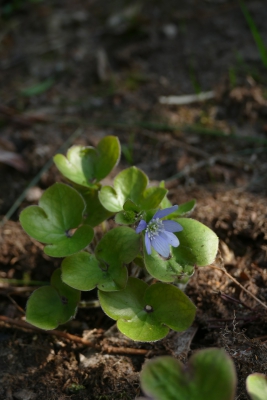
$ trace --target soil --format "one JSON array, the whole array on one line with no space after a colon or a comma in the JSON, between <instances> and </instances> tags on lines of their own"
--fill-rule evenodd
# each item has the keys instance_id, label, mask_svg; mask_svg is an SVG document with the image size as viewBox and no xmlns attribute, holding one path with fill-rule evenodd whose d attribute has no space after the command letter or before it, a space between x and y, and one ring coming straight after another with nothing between
<instances>
[{"instance_id":1,"label":"soil","mask_svg":"<svg viewBox=\"0 0 267 400\"><path fill-rule=\"evenodd\" d=\"M142 395L139 383L139 373L146 359L169 353L186 363L190 355L201 348L223 347L234 360L238 376L237 400L248 399L245 389L245 378L252 372L267 373L267 318L265 309L218 268L224 265L228 273L261 301L267 304L267 208L266 204L267 172L266 154L267 150L267 78L266 69L238 2L181 0L165 2L147 0L145 4L119 0L111 2L100 0L17 2L9 0L1 4L0 59L0 175L0 213L2 220L0 231L0 317L9 318L0 320L0 398L8 400L59 399L85 400L134 399ZM195 197L197 206L191 216L212 228L220 239L220 250L213 266L197 269L185 290L197 307L197 315L193 327L181 334L173 332L159 342L145 344L131 341L118 332L114 323L98 308L79 308L76 318L58 329L62 336L18 326L16 322L23 321L27 298L39 282L48 281L54 269L60 266L61 260L48 257L42 251L43 245L28 237L21 228L18 219L20 211L28 205L37 203L43 191L56 181L64 181L51 161L56 152L65 152L72 144L95 145L103 137L110 134L118 136L122 144L122 160L112 175L132 164L144 170L152 182L166 181L172 204L180 204ZM267 42L267 4L263 1L245 1L266 46ZM215 94L211 100L179 105L167 105L160 102L161 96L193 94L212 90ZM95 300L97 295L95 291L83 294L83 300ZM101 346L102 352L87 345L85 341ZM83 338L84 342L77 342L77 337ZM66 338L64 332L74 335Z\"/></svg>"}]
</instances>

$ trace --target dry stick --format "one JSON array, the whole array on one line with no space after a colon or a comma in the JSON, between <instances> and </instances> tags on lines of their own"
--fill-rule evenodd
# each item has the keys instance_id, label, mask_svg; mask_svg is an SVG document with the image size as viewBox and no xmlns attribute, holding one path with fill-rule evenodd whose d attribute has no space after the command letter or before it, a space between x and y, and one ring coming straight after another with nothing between
<instances>
[{"instance_id":1,"label":"dry stick","mask_svg":"<svg viewBox=\"0 0 267 400\"><path fill-rule=\"evenodd\" d=\"M213 265L210 265L209 267L223 272L237 285L244 291L249 295L256 301L260 304L266 309L267 309L267 306L262 302L255 296L238 282L238 281L227 272L225 268L223 268L217 267Z\"/></svg>"},{"instance_id":2,"label":"dry stick","mask_svg":"<svg viewBox=\"0 0 267 400\"><path fill-rule=\"evenodd\" d=\"M14 305L18 310L19 311L24 315L25 313L24 309L18 305L16 301L8 294L6 295L7 297Z\"/></svg>"},{"instance_id":3,"label":"dry stick","mask_svg":"<svg viewBox=\"0 0 267 400\"><path fill-rule=\"evenodd\" d=\"M62 338L81 344L85 346L93 348L97 350L101 350L106 353L113 354L146 355L149 350L145 349L139 349L123 347L116 347L104 345L102 346L89 341L77 336L64 332L56 330L51 330L45 331L31 325L24 321L20 320L15 320L2 315L0 315L0 321L1 321L12 326L15 326L19 328L25 329L56 336Z\"/></svg>"}]
</instances>

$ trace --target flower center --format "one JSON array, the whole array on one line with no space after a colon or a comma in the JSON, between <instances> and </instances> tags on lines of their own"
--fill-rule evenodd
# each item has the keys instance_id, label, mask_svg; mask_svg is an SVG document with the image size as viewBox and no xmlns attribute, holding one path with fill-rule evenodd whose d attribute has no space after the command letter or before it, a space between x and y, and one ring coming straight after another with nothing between
<instances>
[{"instance_id":1,"label":"flower center","mask_svg":"<svg viewBox=\"0 0 267 400\"><path fill-rule=\"evenodd\" d=\"M159 235L159 233L164 231L164 226L162 221L158 218L154 219L152 219L148 224L145 231L148 235L148 238L151 240L155 238L155 237Z\"/></svg>"}]
</instances>

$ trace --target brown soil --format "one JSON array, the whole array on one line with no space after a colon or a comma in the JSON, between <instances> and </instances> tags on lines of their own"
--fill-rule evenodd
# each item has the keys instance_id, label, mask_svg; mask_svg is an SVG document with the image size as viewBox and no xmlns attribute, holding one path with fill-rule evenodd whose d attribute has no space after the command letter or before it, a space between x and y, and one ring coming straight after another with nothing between
<instances>
[{"instance_id":1,"label":"brown soil","mask_svg":"<svg viewBox=\"0 0 267 400\"><path fill-rule=\"evenodd\" d=\"M128 18L120 14L131 3L126 1L60 1L34 3L24 2L9 14L1 5L0 60L0 159L10 151L8 161L0 163L0 213L3 218L0 234L0 316L9 317L9 323L0 320L0 399L61 399L81 400L132 399L142 395L139 384L139 373L146 358L170 353L185 362L195 350L210 347L223 347L232 357L236 366L239 381L236 399L248 399L244 385L247 375L253 372L267 373L267 311L222 272L211 267L198 268L185 291L198 307L197 316L193 327L183 334L171 332L164 340L149 344L135 343L118 333L114 324L99 308L80 308L75 319L59 329L94 344L95 349L73 339L17 327L14 322L22 319L27 299L34 287L3 280L48 281L53 270L60 266L60 260L50 258L43 253L43 246L30 238L23 232L18 221L19 212L27 205L36 204L43 190L62 178L54 166L46 164L59 150L64 152L73 144L95 145L104 135L118 135L123 146L122 162L112 175L132 163L145 171L152 181L166 180L172 203L177 205L194 197L198 201L192 216L212 228L220 238L220 250L214 266L223 266L241 284L263 302L267 304L267 213L266 200L267 166L267 128L266 73L255 44L237 2L217 1L197 2L192 0L176 2L148 1ZM213 100L189 105L167 106L159 103L159 96L191 94L200 89L204 91L215 89L216 95ZM246 1L265 43L267 39L267 5L262 1ZM50 79L51 87L34 95L22 91ZM97 296L95 291L83 295L84 300L93 300ZM34 177L33 187L16 202ZM140 355L139 349L148 350Z\"/></svg>"}]
</instances>

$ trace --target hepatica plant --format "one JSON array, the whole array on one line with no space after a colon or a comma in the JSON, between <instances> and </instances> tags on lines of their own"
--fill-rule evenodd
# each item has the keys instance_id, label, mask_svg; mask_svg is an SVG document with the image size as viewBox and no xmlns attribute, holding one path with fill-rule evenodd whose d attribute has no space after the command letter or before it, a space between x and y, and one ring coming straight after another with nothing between
<instances>
[{"instance_id":1,"label":"hepatica plant","mask_svg":"<svg viewBox=\"0 0 267 400\"><path fill-rule=\"evenodd\" d=\"M195 199L180 205L172 205L167 198L167 191L163 182L158 186L149 186L148 176L135 166L122 170L114 179L113 186L104 186L100 183L118 163L120 156L120 144L117 137L107 136L101 140L96 148L79 146L74 146L69 149L66 157L60 154L54 157L55 164L66 180L66 184L56 183L46 190L37 205L30 206L23 210L20 216L21 225L30 236L44 244L44 252L50 256L63 258L61 268L54 271L50 286L45 286L34 291L28 301L26 311L26 320L33 325L45 329L53 329L74 317L80 300L81 291L87 291L97 288L101 307L107 315L117 321L118 329L133 340L152 341L162 339L170 329L177 331L186 330L194 320L196 308L189 298L179 288L181 283L187 282L194 272L195 267L207 266L214 261L218 247L218 238L209 228L188 216L195 205ZM111 229L103 228L111 225L103 222L110 219L115 220L116 226ZM99 224L98 233L102 228L102 238L98 240L94 233L95 229Z\"/></svg>"}]
</instances>

